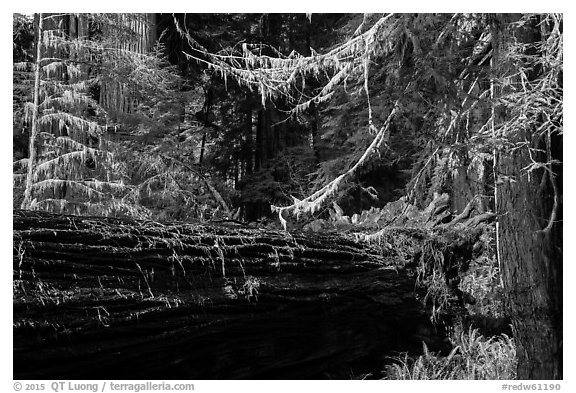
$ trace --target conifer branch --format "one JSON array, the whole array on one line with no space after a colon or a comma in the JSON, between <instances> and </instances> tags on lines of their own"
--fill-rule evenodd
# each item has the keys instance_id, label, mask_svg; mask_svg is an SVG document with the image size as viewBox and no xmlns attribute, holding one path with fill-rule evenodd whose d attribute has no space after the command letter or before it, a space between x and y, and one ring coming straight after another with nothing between
<instances>
[{"instance_id":1,"label":"conifer branch","mask_svg":"<svg viewBox=\"0 0 576 393\"><path fill-rule=\"evenodd\" d=\"M242 54L227 53L223 55L211 53L193 39L187 30L174 17L174 22L179 33L186 39L194 53L183 52L188 59L205 64L210 68L220 73L224 80L228 77L234 78L238 84L245 86L261 95L263 104L270 99L285 98L288 102L299 101L301 97L294 99L292 93L298 80L303 80L307 75L317 77L322 72L333 74L318 95L293 107L292 112L297 113L307 109L313 102L317 104L327 101L333 93L335 88L346 78L356 73L361 73L365 63L365 58L375 51L376 44L380 41L389 39L385 33L381 31L394 14L389 14L379 19L368 31L354 37L341 45L324 54L318 54L314 52L309 56L303 56L293 52L289 57L273 57L252 53L247 45L243 45Z\"/></svg>"},{"instance_id":2,"label":"conifer branch","mask_svg":"<svg viewBox=\"0 0 576 393\"><path fill-rule=\"evenodd\" d=\"M60 130L63 130L65 125L71 126L76 130L95 136L99 135L103 133L103 128L97 123L69 113L63 112L57 112L53 113L49 113L43 114L38 120L39 125L45 125L49 126L56 122L58 125Z\"/></svg>"},{"instance_id":3,"label":"conifer branch","mask_svg":"<svg viewBox=\"0 0 576 393\"><path fill-rule=\"evenodd\" d=\"M282 225L285 231L288 223L282 213L292 214L298 218L302 213L307 214L312 214L320 209L325 202L336 193L342 183L348 178L355 174L356 170L363 166L367 162L371 155L375 153L383 143L387 142L389 135L389 128L392 120L398 108L399 102L398 99L394 105L384 124L375 136L372 142L357 162L349 170L342 174L308 197L302 200L292 197L294 201L292 205L280 207L272 205L272 212L277 212Z\"/></svg>"}]
</instances>

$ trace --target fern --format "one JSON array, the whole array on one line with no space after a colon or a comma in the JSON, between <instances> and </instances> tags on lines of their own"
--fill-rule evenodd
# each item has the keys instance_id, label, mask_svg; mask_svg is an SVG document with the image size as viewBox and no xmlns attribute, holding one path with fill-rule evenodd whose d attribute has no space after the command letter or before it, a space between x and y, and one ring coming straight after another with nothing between
<instances>
[{"instance_id":1,"label":"fern","mask_svg":"<svg viewBox=\"0 0 576 393\"><path fill-rule=\"evenodd\" d=\"M443 356L430 352L427 346L423 342L423 354L415 358L411 358L406 354L393 359L395 363L386 368L387 379L426 380L507 380L516 379L516 347L514 341L505 334L488 338L479 334L478 330L471 327L467 331L453 332L450 338L453 348L447 356Z\"/></svg>"}]
</instances>

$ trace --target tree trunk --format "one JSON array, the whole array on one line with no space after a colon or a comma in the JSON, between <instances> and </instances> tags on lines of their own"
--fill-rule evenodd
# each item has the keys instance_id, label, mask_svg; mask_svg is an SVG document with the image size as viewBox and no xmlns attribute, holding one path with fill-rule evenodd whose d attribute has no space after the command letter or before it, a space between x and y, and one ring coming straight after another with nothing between
<instances>
[{"instance_id":1,"label":"tree trunk","mask_svg":"<svg viewBox=\"0 0 576 393\"><path fill-rule=\"evenodd\" d=\"M545 135L539 135L540 120L533 116L527 126L517 128L505 135L509 143L519 146L501 153L499 160L497 178L506 179L498 186L497 201L500 228L499 245L503 281L517 346L518 366L518 379L562 379L562 344L563 340L562 313L563 266L562 255L562 136L550 131ZM535 44L546 41L540 34L539 22L533 18L513 32L522 42L530 44L522 55L535 57L543 55ZM536 83L546 70L528 63L516 65L526 69L527 83ZM528 170L532 163L540 163L545 169ZM523 105L522 101L515 105Z\"/></svg>"},{"instance_id":2,"label":"tree trunk","mask_svg":"<svg viewBox=\"0 0 576 393\"><path fill-rule=\"evenodd\" d=\"M115 15L116 25L105 29L104 34L111 38L115 38L114 46L118 49L131 51L135 53L149 53L152 49L155 43L156 37L156 23L155 14L142 14L119 14ZM109 78L102 78L100 90L100 97L99 102L101 106L114 116L120 114L131 113L137 104L124 84ZM104 58L103 62L111 62L110 59ZM127 38L120 39L116 37L127 37ZM111 63L109 67L115 67Z\"/></svg>"},{"instance_id":3,"label":"tree trunk","mask_svg":"<svg viewBox=\"0 0 576 393\"><path fill-rule=\"evenodd\" d=\"M254 171L257 172L261 169L264 161L263 156L264 152L263 151L263 146L264 144L263 139L264 137L263 132L262 110L257 112L256 130L255 153L255 162Z\"/></svg>"},{"instance_id":4,"label":"tree trunk","mask_svg":"<svg viewBox=\"0 0 576 393\"><path fill-rule=\"evenodd\" d=\"M380 248L340 235L290 234L241 226L205 226L186 224L161 224L114 219L50 215L46 213L15 211L14 219L14 378L19 379L127 379L350 378L350 373L380 373L387 356L403 351L419 352L423 338L431 348L439 348L436 336L421 336L433 331L428 315L414 295L414 272L395 255L385 255Z\"/></svg>"},{"instance_id":5,"label":"tree trunk","mask_svg":"<svg viewBox=\"0 0 576 393\"><path fill-rule=\"evenodd\" d=\"M199 161L198 163L200 168L202 168L205 152L206 143L207 139L208 127L210 127L209 117L212 105L212 98L213 94L211 89L209 86L206 91L205 96L204 106L202 112L202 118L204 131L202 137L199 157Z\"/></svg>"},{"instance_id":6,"label":"tree trunk","mask_svg":"<svg viewBox=\"0 0 576 393\"><path fill-rule=\"evenodd\" d=\"M311 123L311 136L312 148L314 152L314 156L317 163L321 162L320 161L320 134L318 129L319 121L318 111L315 103L313 101L310 106L310 110L312 118Z\"/></svg>"},{"instance_id":7,"label":"tree trunk","mask_svg":"<svg viewBox=\"0 0 576 393\"><path fill-rule=\"evenodd\" d=\"M518 379L562 379L562 229L561 222L554 223L550 229L544 231L552 206L553 191L550 185L541 190L540 177L535 172L530 175L521 170L531 163L527 150L523 149L501 156L500 175L513 177L516 181L503 183L500 188L498 204L500 208L500 250L503 280L508 299L517 347ZM554 180L561 183L561 176ZM530 138L531 134L520 136Z\"/></svg>"},{"instance_id":8,"label":"tree trunk","mask_svg":"<svg viewBox=\"0 0 576 393\"><path fill-rule=\"evenodd\" d=\"M199 164L200 169L202 169L203 162L204 158L205 150L207 136L207 132L206 129L203 133L202 137L201 144L199 159L198 166Z\"/></svg>"},{"instance_id":9,"label":"tree trunk","mask_svg":"<svg viewBox=\"0 0 576 393\"><path fill-rule=\"evenodd\" d=\"M245 147L246 151L244 157L245 161L245 165L246 175L252 175L254 167L253 161L254 163L253 128L253 114L248 104L247 103L247 108L249 108L245 110L245 129L246 143Z\"/></svg>"},{"instance_id":10,"label":"tree trunk","mask_svg":"<svg viewBox=\"0 0 576 393\"><path fill-rule=\"evenodd\" d=\"M35 77L34 88L33 95L34 93L31 131L29 139L29 154L24 198L21 207L23 209L29 209L32 203L32 191L34 172L37 152L38 120L39 95L40 87L40 70L41 66L40 63L42 56L43 14L39 14L35 15L35 22L36 32L35 36L36 40Z\"/></svg>"},{"instance_id":11,"label":"tree trunk","mask_svg":"<svg viewBox=\"0 0 576 393\"><path fill-rule=\"evenodd\" d=\"M309 108L309 112L311 117L310 125L311 141L311 146L314 152L316 163L320 163L320 143L319 120L319 116L317 107L315 102L312 102ZM308 22L306 32L306 45L307 51L306 55L311 57L312 53L312 28L311 23ZM312 82L313 87L316 83Z\"/></svg>"}]
</instances>

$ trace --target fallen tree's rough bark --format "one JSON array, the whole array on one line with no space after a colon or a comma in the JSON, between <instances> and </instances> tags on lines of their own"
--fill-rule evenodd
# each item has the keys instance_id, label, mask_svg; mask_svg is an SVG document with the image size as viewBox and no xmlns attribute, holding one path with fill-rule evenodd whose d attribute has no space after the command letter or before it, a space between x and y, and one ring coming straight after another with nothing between
<instances>
[{"instance_id":1,"label":"fallen tree's rough bark","mask_svg":"<svg viewBox=\"0 0 576 393\"><path fill-rule=\"evenodd\" d=\"M335 234L296 234L236 226L210 226L137 222L117 219L59 216L36 212L14 211L14 379L97 379L102 378L131 379L296 378L351 377L353 373L378 371L387 356L421 347L422 339L434 346L429 318L414 295L414 269L406 266L406 258L379 242L372 245Z\"/></svg>"}]
</instances>

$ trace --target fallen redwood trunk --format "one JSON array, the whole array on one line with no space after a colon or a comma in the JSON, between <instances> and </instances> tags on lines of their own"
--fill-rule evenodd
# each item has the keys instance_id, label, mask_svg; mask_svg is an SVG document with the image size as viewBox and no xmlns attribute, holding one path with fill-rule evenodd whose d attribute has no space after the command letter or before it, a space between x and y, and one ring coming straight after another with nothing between
<instances>
[{"instance_id":1,"label":"fallen redwood trunk","mask_svg":"<svg viewBox=\"0 0 576 393\"><path fill-rule=\"evenodd\" d=\"M14 211L14 379L133 379L350 378L359 373L379 371L387 356L420 347L430 328L428 317L415 297L413 274L400 259L376 246L357 242L353 238L332 234L296 234L236 226L215 226L184 224L163 224L115 219L60 216L28 211Z\"/></svg>"}]
</instances>

